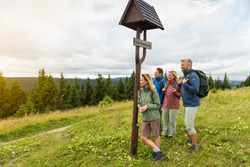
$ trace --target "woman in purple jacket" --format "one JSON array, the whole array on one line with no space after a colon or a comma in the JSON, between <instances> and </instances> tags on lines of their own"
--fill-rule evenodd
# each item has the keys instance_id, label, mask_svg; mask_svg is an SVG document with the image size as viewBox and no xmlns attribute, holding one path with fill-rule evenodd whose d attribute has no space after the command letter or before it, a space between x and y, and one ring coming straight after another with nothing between
<instances>
[{"instance_id":1,"label":"woman in purple jacket","mask_svg":"<svg viewBox=\"0 0 250 167\"><path fill-rule=\"evenodd\" d=\"M165 95L165 96L163 104L164 109L162 114L164 122L163 127L162 135L163 135L168 138L170 138L175 137L176 133L176 122L179 109L179 100L181 96L181 90L178 86L177 81L178 80L177 73L176 71L169 71L168 76L168 80L163 89L162 90Z\"/></svg>"}]
</instances>

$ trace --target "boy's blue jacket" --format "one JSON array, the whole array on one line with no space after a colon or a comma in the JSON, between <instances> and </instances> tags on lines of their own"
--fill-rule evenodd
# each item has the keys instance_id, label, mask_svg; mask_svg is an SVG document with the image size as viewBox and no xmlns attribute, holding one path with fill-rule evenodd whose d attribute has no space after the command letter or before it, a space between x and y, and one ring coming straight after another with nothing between
<instances>
[{"instance_id":1,"label":"boy's blue jacket","mask_svg":"<svg viewBox=\"0 0 250 167\"><path fill-rule=\"evenodd\" d=\"M200 101L198 96L197 95L198 91L199 93L200 84L200 80L199 76L195 73L192 73L189 77L188 82L186 83L178 84L179 88L181 88L182 98L184 108L185 107L196 107L200 106ZM184 78L186 78L186 77L190 72L195 71L192 68L185 72L184 73Z\"/></svg>"},{"instance_id":2,"label":"boy's blue jacket","mask_svg":"<svg viewBox=\"0 0 250 167\"><path fill-rule=\"evenodd\" d=\"M155 78L155 79L154 83L153 83L159 95L160 99L160 104L163 105L164 95L163 97L162 90L160 85L160 81L164 78L162 76L158 78ZM166 82L164 79L163 84L163 89Z\"/></svg>"}]
</instances>

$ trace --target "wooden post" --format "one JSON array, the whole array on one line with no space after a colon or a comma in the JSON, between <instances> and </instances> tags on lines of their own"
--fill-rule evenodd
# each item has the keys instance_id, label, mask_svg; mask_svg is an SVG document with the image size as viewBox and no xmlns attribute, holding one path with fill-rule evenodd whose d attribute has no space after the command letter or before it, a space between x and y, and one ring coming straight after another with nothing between
<instances>
[{"instance_id":1,"label":"wooden post","mask_svg":"<svg viewBox=\"0 0 250 167\"><path fill-rule=\"evenodd\" d=\"M137 105L138 91L140 87L140 81L141 65L144 60L145 60L146 54L146 48L143 48L143 55L141 59L139 54L140 48L139 46L136 46L136 52L135 56L136 66L135 80L134 89L134 100L133 113L132 126L131 143L130 152L130 156L134 157L137 153L138 144L138 140L139 126L138 119L138 109ZM140 25L138 23L136 38L140 39L140 35L142 30ZM146 27L144 30L144 40L146 40Z\"/></svg>"},{"instance_id":2,"label":"wooden post","mask_svg":"<svg viewBox=\"0 0 250 167\"><path fill-rule=\"evenodd\" d=\"M148 30L160 28L160 29L164 30L163 26L153 6L150 5L144 1L136 0L129 0L129 1L124 12L120 21L119 24L131 29L137 31L136 36L136 38L134 38L134 44L136 47L136 52L135 56L136 66L135 80L134 89L134 102L133 111L132 128L131 141L130 154L133 158L137 153L138 137L139 130L138 117L138 110L137 103L138 93L140 81L141 66L146 56L146 48L151 50L151 42L146 41L146 31ZM140 60L139 50L140 52L140 47L143 47L143 54L141 59ZM143 36L144 40L140 40L140 35L142 32L142 26L143 28L144 34Z\"/></svg>"}]
</instances>

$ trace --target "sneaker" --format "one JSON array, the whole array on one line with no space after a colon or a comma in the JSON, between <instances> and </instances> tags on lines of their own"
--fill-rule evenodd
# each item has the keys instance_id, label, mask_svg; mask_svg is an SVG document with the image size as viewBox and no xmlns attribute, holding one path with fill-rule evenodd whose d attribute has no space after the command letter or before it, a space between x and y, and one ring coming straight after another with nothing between
<instances>
[{"instance_id":1,"label":"sneaker","mask_svg":"<svg viewBox=\"0 0 250 167\"><path fill-rule=\"evenodd\" d=\"M166 158L167 157L163 154L164 153L160 151L158 152L157 153L157 154L155 158L155 160L154 158L152 162L157 162L161 161L161 160Z\"/></svg>"},{"instance_id":2,"label":"sneaker","mask_svg":"<svg viewBox=\"0 0 250 167\"><path fill-rule=\"evenodd\" d=\"M191 149L189 153L190 156L193 152L199 151L198 150L198 145L192 145Z\"/></svg>"},{"instance_id":3,"label":"sneaker","mask_svg":"<svg viewBox=\"0 0 250 167\"><path fill-rule=\"evenodd\" d=\"M185 145L180 145L183 147L190 144L191 145L192 145L192 141L187 139L185 143L183 144Z\"/></svg>"},{"instance_id":4,"label":"sneaker","mask_svg":"<svg viewBox=\"0 0 250 167\"><path fill-rule=\"evenodd\" d=\"M152 153L149 159L153 160L153 158L154 160L157 154L156 152L152 152Z\"/></svg>"},{"instance_id":5,"label":"sneaker","mask_svg":"<svg viewBox=\"0 0 250 167\"><path fill-rule=\"evenodd\" d=\"M168 136L168 140L169 139L173 138L173 136Z\"/></svg>"}]
</instances>

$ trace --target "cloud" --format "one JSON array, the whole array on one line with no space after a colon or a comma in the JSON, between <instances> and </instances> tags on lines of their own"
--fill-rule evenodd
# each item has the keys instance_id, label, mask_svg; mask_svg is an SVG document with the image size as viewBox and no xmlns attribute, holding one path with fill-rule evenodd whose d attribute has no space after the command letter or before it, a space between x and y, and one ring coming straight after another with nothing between
<instances>
[{"instance_id":1,"label":"cloud","mask_svg":"<svg viewBox=\"0 0 250 167\"><path fill-rule=\"evenodd\" d=\"M99 73L106 75L111 74L111 76L129 76L135 68L135 49L132 38L136 36L136 32L118 24L128 2L111 0L110 1L98 0L87 1L85 0L75 0L71 1L63 0L46 1L38 0L34 1L30 0L25 0L15 1L0 1L0 70L7 76L37 76L39 69L44 68L55 77L60 77L60 72L64 73L66 77L78 77L95 76ZM149 30L147 40L152 42L152 50L147 50L147 55L142 67L142 73L146 72L153 75L156 67L163 67L165 71L176 70L181 76L180 65L180 59L188 57L194 60L194 68L198 68L208 73L211 72L214 78L227 72L229 77L239 75L242 80L250 73L250 51L249 47L250 41L250 6L247 0L238 1L232 0L174 0L147 0L148 3L154 6L163 24L165 30Z\"/></svg>"}]
</instances>

